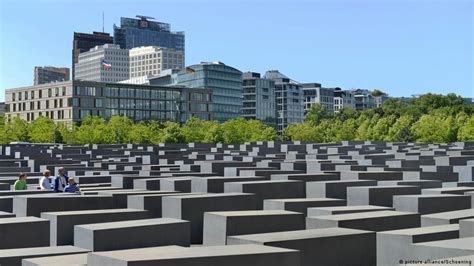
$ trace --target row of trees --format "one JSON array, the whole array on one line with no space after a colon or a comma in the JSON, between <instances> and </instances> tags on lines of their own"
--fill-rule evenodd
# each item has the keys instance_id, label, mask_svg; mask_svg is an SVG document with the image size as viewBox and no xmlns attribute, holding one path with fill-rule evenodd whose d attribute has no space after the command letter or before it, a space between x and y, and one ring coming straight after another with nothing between
<instances>
[{"instance_id":1,"label":"row of trees","mask_svg":"<svg viewBox=\"0 0 474 266\"><path fill-rule=\"evenodd\" d=\"M306 115L303 123L289 125L281 136L277 136L274 129L257 120L234 119L221 124L216 121L207 121L191 118L183 125L173 122L158 122L154 121L134 123L129 118L122 116L114 116L107 121L100 117L89 116L83 119L82 123L69 128L60 123L55 123L49 118L41 117L29 124L17 117L7 123L0 116L0 143L8 143L14 141L41 143L50 143L54 142L74 144L99 143L180 143L184 142L209 143L239 143L250 141L294 140L318 142L334 142L344 140L376 140L410 142L410 141L444 143L459 141L474 141L474 106L467 106L461 97L451 94L447 96L428 94L417 98L388 100L382 107L360 111L348 108L336 113L329 112L318 104L313 105Z\"/></svg>"},{"instance_id":2,"label":"row of trees","mask_svg":"<svg viewBox=\"0 0 474 266\"><path fill-rule=\"evenodd\" d=\"M453 94L443 95L428 94L417 98L395 100L390 98L382 107L360 111L352 109L343 109L338 113L330 113L323 107L319 105L313 105L306 115L304 123L290 125L285 131L284 139L320 142L331 142L345 140L376 140L408 142L410 141L444 143L459 141L474 141L474 106L466 106L462 98Z\"/></svg>"},{"instance_id":3,"label":"row of trees","mask_svg":"<svg viewBox=\"0 0 474 266\"><path fill-rule=\"evenodd\" d=\"M265 141L276 140L277 136L274 129L257 120L233 119L220 124L216 121L208 121L192 118L182 125L175 122L159 122L153 121L136 123L124 116L113 116L107 121L100 117L89 116L84 118L81 124L70 128L61 123L54 123L50 118L40 117L29 124L17 117L13 118L11 122L7 123L0 118L0 132L3 137L0 138L0 143L8 143L13 141L39 143L49 143L90 144L137 143L181 143L185 142L208 143L241 143L247 141Z\"/></svg>"}]
</instances>

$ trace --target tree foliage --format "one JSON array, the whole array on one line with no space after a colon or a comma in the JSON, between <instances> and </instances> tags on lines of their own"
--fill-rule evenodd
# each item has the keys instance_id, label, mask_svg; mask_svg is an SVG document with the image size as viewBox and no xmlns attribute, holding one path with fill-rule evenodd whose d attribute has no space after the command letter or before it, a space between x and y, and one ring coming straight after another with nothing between
<instances>
[{"instance_id":1,"label":"tree foliage","mask_svg":"<svg viewBox=\"0 0 474 266\"><path fill-rule=\"evenodd\" d=\"M305 122L288 127L283 138L290 140L319 141L328 142L346 140L381 140L395 142L424 142L447 143L457 141L474 141L474 135L474 106L465 106L463 98L454 94L443 95L428 94L415 98L388 99L381 107L359 111L345 107L335 114L331 114L322 107L314 104L306 115ZM376 94L383 94L383 92L376 92Z\"/></svg>"},{"instance_id":2,"label":"tree foliage","mask_svg":"<svg viewBox=\"0 0 474 266\"><path fill-rule=\"evenodd\" d=\"M169 143L223 143L236 144L246 142L284 140L319 142L337 142L345 140L381 140L395 142L424 142L447 143L457 141L474 141L474 106L465 105L462 98L454 94L443 95L427 94L416 98L388 99L381 107L359 111L352 108L343 108L337 113L331 113L319 104L313 104L307 113L304 122L297 124L291 124L284 130L283 135L278 137L274 129L257 120L246 120L242 118L229 120L221 124L216 121L207 121L192 117L185 123L149 121L135 123L125 116L114 116L107 120L100 117L86 116L81 123L72 126L56 122L46 117L40 117L29 124L17 116L6 122L5 117L0 117L0 143L18 142L87 144L140 143L146 144Z\"/></svg>"}]
</instances>

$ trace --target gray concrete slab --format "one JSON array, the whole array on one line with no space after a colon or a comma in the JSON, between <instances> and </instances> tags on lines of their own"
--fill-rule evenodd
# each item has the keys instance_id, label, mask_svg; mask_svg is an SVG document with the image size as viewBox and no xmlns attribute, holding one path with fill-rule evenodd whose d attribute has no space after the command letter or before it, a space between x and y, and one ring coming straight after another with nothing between
<instances>
[{"instance_id":1,"label":"gray concrete slab","mask_svg":"<svg viewBox=\"0 0 474 266\"><path fill-rule=\"evenodd\" d=\"M465 219L459 220L460 233L460 237L474 237L474 218L469 218L471 219Z\"/></svg>"},{"instance_id":2,"label":"gray concrete slab","mask_svg":"<svg viewBox=\"0 0 474 266\"><path fill-rule=\"evenodd\" d=\"M189 266L195 265L204 266L239 266L243 265L250 266L295 266L301 264L299 252L294 250L254 245L233 245L231 246L218 246L196 247L177 249L167 247L153 248L142 251L137 249L111 252L95 252L88 255L88 265L93 266L113 265L120 266L138 265Z\"/></svg>"},{"instance_id":3,"label":"gray concrete slab","mask_svg":"<svg viewBox=\"0 0 474 266\"><path fill-rule=\"evenodd\" d=\"M49 222L48 220L35 217L20 217L16 218L0 218L0 249L22 248L33 247L49 246L50 243L49 238Z\"/></svg>"},{"instance_id":4,"label":"gray concrete slab","mask_svg":"<svg viewBox=\"0 0 474 266\"><path fill-rule=\"evenodd\" d=\"M339 227L372 231L383 231L401 229L407 228L420 227L420 215L415 213L411 213L392 211L379 211L375 212L367 212L324 216L306 217L306 229L317 229L324 228Z\"/></svg>"},{"instance_id":5,"label":"gray concrete slab","mask_svg":"<svg viewBox=\"0 0 474 266\"><path fill-rule=\"evenodd\" d=\"M51 247L47 247L22 248L8 249L4 249L0 250L0 265L15 266L21 266L23 259L43 257L59 255L76 254L82 254L90 251L77 247L71 246L57 246Z\"/></svg>"},{"instance_id":6,"label":"gray concrete slab","mask_svg":"<svg viewBox=\"0 0 474 266\"><path fill-rule=\"evenodd\" d=\"M318 207L308 208L307 211L308 211L307 215L308 217L329 215L344 214L364 212L380 211L393 210L395 208L378 206L366 205L362 205L356 206L358 205L355 206L340 206L322 207Z\"/></svg>"},{"instance_id":7,"label":"gray concrete slab","mask_svg":"<svg viewBox=\"0 0 474 266\"><path fill-rule=\"evenodd\" d=\"M421 216L421 226L428 226L441 225L448 224L459 223L459 220L463 219L467 219L474 218L474 209L465 209L461 210L446 212L437 213L424 215Z\"/></svg>"},{"instance_id":8,"label":"gray concrete slab","mask_svg":"<svg viewBox=\"0 0 474 266\"><path fill-rule=\"evenodd\" d=\"M241 211L219 212L207 212L204 214L203 235L203 245L226 245L226 240L228 236L260 233L295 230L303 230L305 227L305 216L300 213L281 210L259 210L255 211Z\"/></svg>"},{"instance_id":9,"label":"gray concrete slab","mask_svg":"<svg viewBox=\"0 0 474 266\"><path fill-rule=\"evenodd\" d=\"M87 266L87 253L81 253L83 254L65 255L51 256L35 258L25 259L22 260L22 266L58 266L62 265L79 266Z\"/></svg>"},{"instance_id":10,"label":"gray concrete slab","mask_svg":"<svg viewBox=\"0 0 474 266\"><path fill-rule=\"evenodd\" d=\"M257 201L257 208L262 210L263 206L263 200L267 199L290 198L305 198L305 183L301 181L286 180L272 180L270 181L257 181L237 182L225 183L224 188L225 193L252 193L256 195Z\"/></svg>"},{"instance_id":11,"label":"gray concrete slab","mask_svg":"<svg viewBox=\"0 0 474 266\"><path fill-rule=\"evenodd\" d=\"M306 217L307 213L307 209L313 207L338 206L342 206L346 205L346 201L341 199L325 198L295 198L293 199L274 199L264 200L264 210L284 210L298 212L303 213Z\"/></svg>"},{"instance_id":12,"label":"gray concrete slab","mask_svg":"<svg viewBox=\"0 0 474 266\"><path fill-rule=\"evenodd\" d=\"M376 265L376 260L375 233L373 232L341 228L327 228L325 229L316 229L257 234L234 236L230 236L227 241L229 245L256 244L293 249L301 252L301 266L322 265L356 265L365 266Z\"/></svg>"},{"instance_id":13,"label":"gray concrete slab","mask_svg":"<svg viewBox=\"0 0 474 266\"><path fill-rule=\"evenodd\" d=\"M393 207L393 197L397 195L404 195L421 194L421 190L420 187L414 186L404 186L399 185L395 186L369 186L347 187L347 201L348 205L373 205L389 207Z\"/></svg>"},{"instance_id":14,"label":"gray concrete slab","mask_svg":"<svg viewBox=\"0 0 474 266\"><path fill-rule=\"evenodd\" d=\"M459 225L455 224L451 225L445 225L435 226L387 231L377 233L377 265L399 265L400 259L406 260L413 259L415 254L412 251L412 244L417 243L449 239L454 239L459 237Z\"/></svg>"},{"instance_id":15,"label":"gray concrete slab","mask_svg":"<svg viewBox=\"0 0 474 266\"><path fill-rule=\"evenodd\" d=\"M52 246L63 245L72 245L74 242L74 226L84 224L91 224L96 223L120 221L144 219L148 219L148 211L135 209L104 209L100 210L67 211L61 212L42 212L41 217L50 221L50 243Z\"/></svg>"},{"instance_id":16,"label":"gray concrete slab","mask_svg":"<svg viewBox=\"0 0 474 266\"><path fill-rule=\"evenodd\" d=\"M446 194L427 194L423 195L410 195L394 196L394 202L393 207L398 211L412 212L416 212L422 214L427 214L443 212L452 211L471 208L471 200L469 196Z\"/></svg>"},{"instance_id":17,"label":"gray concrete slab","mask_svg":"<svg viewBox=\"0 0 474 266\"><path fill-rule=\"evenodd\" d=\"M306 197L313 198L326 198L324 197L330 198L347 199L347 193L346 189L349 187L360 186L373 186L377 185L377 181L371 180L349 180L351 181L344 180L339 181L332 181L310 182L306 182Z\"/></svg>"},{"instance_id":18,"label":"gray concrete slab","mask_svg":"<svg viewBox=\"0 0 474 266\"><path fill-rule=\"evenodd\" d=\"M218 176L211 176L207 177L192 177L191 184L191 191L195 193L224 193L224 183L236 182L255 181L260 181L267 180L267 177L248 176L250 177L242 176L224 176L226 177Z\"/></svg>"},{"instance_id":19,"label":"gray concrete slab","mask_svg":"<svg viewBox=\"0 0 474 266\"><path fill-rule=\"evenodd\" d=\"M191 242L194 244L198 244L202 243L203 235L203 221L205 212L220 211L230 211L253 210L257 210L257 203L255 194L243 193L223 193L221 194L206 194L192 195L172 196L164 197L162 200L162 216L172 218L191 221Z\"/></svg>"},{"instance_id":20,"label":"gray concrete slab","mask_svg":"<svg viewBox=\"0 0 474 266\"><path fill-rule=\"evenodd\" d=\"M126 249L148 247L173 245L186 246L190 246L190 222L171 218L159 218L155 219L134 220L126 221L114 222L80 225L74 226L74 246L80 247L94 251L102 251Z\"/></svg>"},{"instance_id":21,"label":"gray concrete slab","mask_svg":"<svg viewBox=\"0 0 474 266\"><path fill-rule=\"evenodd\" d=\"M106 209L114 208L114 202L112 196L100 196L92 195L88 196L78 195L66 195L62 193L61 194L43 195L15 196L13 200L13 211L17 216L17 217L32 216L40 217L42 212L64 211L73 210L83 210Z\"/></svg>"}]
</instances>

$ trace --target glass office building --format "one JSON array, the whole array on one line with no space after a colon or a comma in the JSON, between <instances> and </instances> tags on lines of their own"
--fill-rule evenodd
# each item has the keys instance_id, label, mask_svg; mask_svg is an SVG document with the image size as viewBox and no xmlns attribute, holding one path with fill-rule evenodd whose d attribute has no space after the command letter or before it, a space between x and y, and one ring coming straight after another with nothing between
<instances>
[{"instance_id":1,"label":"glass office building","mask_svg":"<svg viewBox=\"0 0 474 266\"><path fill-rule=\"evenodd\" d=\"M290 124L296 123L300 123L304 121L304 98L303 87L295 81L282 74L277 70L271 70L266 72L264 78L269 79L275 82L275 91L277 115L277 133L282 134L284 129Z\"/></svg>"},{"instance_id":2,"label":"glass office building","mask_svg":"<svg viewBox=\"0 0 474 266\"><path fill-rule=\"evenodd\" d=\"M259 73L247 72L243 74L243 112L242 116L247 119L257 119L272 127L276 127L276 113L275 90L275 86L274 81L267 79L261 78Z\"/></svg>"},{"instance_id":3,"label":"glass office building","mask_svg":"<svg viewBox=\"0 0 474 266\"><path fill-rule=\"evenodd\" d=\"M242 113L242 100L243 96L242 91L242 72L221 62L202 62L204 63L188 66L186 69L179 72L174 80L177 85L193 88L200 88L212 90L213 118L221 122L240 117Z\"/></svg>"},{"instance_id":4,"label":"glass office building","mask_svg":"<svg viewBox=\"0 0 474 266\"><path fill-rule=\"evenodd\" d=\"M121 21L120 26L114 25L114 44L120 45L121 49L129 49L144 46L157 46L175 49L175 50L184 52L185 48L185 37L184 32L170 32L170 24L160 22L150 21L151 17L141 16L137 16L139 19L121 17Z\"/></svg>"},{"instance_id":5,"label":"glass office building","mask_svg":"<svg viewBox=\"0 0 474 266\"><path fill-rule=\"evenodd\" d=\"M52 82L56 82L69 81L70 72L69 68L60 68L49 66L42 67L40 66L35 66L34 71L34 85L38 85Z\"/></svg>"},{"instance_id":6,"label":"glass office building","mask_svg":"<svg viewBox=\"0 0 474 266\"><path fill-rule=\"evenodd\" d=\"M27 121L32 121L41 116L45 116L60 122L65 122L70 125L74 122L80 122L86 115L100 116L107 119L115 115L124 115L135 121L151 120L184 122L191 116L196 116L202 119L210 120L212 108L212 92L208 90L179 87L167 87L159 86L83 81L68 81L70 82L51 83L47 84L6 90L7 120L17 115Z\"/></svg>"}]
</instances>

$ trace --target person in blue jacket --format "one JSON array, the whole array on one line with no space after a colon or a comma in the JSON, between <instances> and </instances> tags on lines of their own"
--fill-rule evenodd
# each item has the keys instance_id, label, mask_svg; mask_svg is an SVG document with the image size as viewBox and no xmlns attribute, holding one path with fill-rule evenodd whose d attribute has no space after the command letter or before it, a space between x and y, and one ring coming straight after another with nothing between
<instances>
[{"instance_id":1,"label":"person in blue jacket","mask_svg":"<svg viewBox=\"0 0 474 266\"><path fill-rule=\"evenodd\" d=\"M65 175L65 171L64 167L61 167L58 169L58 173L55 177L53 183L55 193L56 192L63 192L64 190L64 189L68 183L68 178L66 174Z\"/></svg>"}]
</instances>

